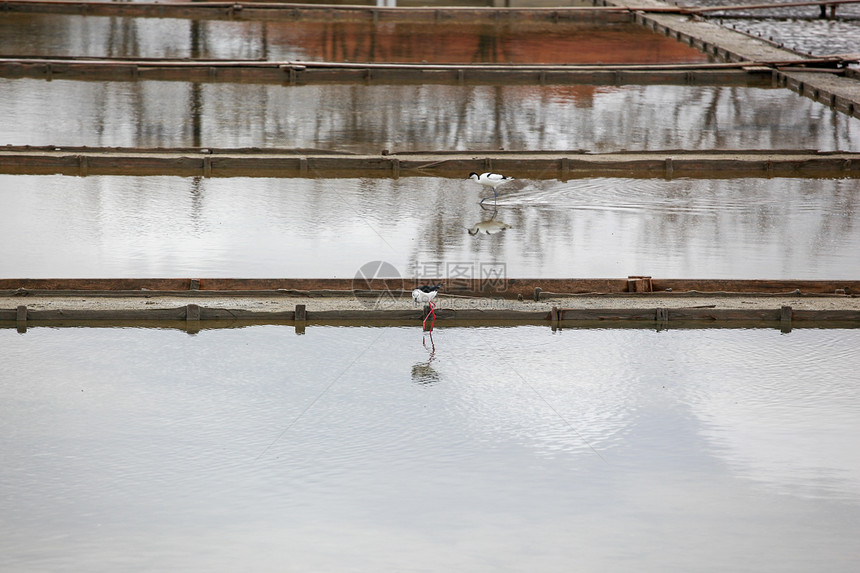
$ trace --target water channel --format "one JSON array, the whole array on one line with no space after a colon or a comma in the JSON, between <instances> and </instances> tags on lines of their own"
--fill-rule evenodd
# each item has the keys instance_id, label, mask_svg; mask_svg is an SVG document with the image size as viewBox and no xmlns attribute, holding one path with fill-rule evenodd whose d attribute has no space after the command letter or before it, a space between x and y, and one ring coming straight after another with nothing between
<instances>
[{"instance_id":1,"label":"water channel","mask_svg":"<svg viewBox=\"0 0 860 573\"><path fill-rule=\"evenodd\" d=\"M562 330L553 334L548 327L436 329L432 343L416 328L310 328L298 337L291 327L260 326L197 333L152 329L58 329L0 330L0 394L0 506L0 566L4 571L301 570L354 571L385 570L570 571L572 564L587 570L640 571L853 571L860 556L855 541L860 531L860 458L855 444L860 416L860 391L853 381L860 364L860 330L796 330L785 336L776 330Z\"/></svg>"},{"instance_id":2,"label":"water channel","mask_svg":"<svg viewBox=\"0 0 860 573\"><path fill-rule=\"evenodd\" d=\"M388 260L403 276L436 277L470 271L479 279L480 265L502 265L508 277L623 277L642 274L666 278L856 279L860 274L856 245L860 244L860 215L856 179L636 179L608 178L517 180L500 189L501 195L494 213L491 199L479 205L485 190L471 180L416 177L395 179L219 178L0 175L0 201L12 216L0 228L0 243L16 247L0 250L0 277L353 277L365 261Z\"/></svg>"},{"instance_id":3,"label":"water channel","mask_svg":"<svg viewBox=\"0 0 860 573\"><path fill-rule=\"evenodd\" d=\"M0 117L0 133L5 144L22 145L153 147L246 147L311 148L366 153L425 150L585 150L595 152L634 150L796 149L860 151L860 121L786 90L730 86L635 85L617 86L319 85L297 86L170 82L97 82L0 79L0 103L8 111Z\"/></svg>"},{"instance_id":4,"label":"water channel","mask_svg":"<svg viewBox=\"0 0 860 573\"><path fill-rule=\"evenodd\" d=\"M682 63L707 61L707 56L692 48L628 23L589 22L474 24L452 22L441 25L422 23L384 23L377 25L368 22L214 21L182 19L127 18L38 14L9 14L0 21L0 54L38 56L149 58L178 58L281 61L285 60L374 62L481 63L603 63L636 62Z\"/></svg>"}]
</instances>

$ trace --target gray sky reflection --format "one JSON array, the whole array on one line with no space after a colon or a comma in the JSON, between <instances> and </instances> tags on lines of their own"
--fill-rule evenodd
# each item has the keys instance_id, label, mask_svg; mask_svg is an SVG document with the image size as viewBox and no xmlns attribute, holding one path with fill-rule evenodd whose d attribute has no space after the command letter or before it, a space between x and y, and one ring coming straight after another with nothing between
<instances>
[{"instance_id":1,"label":"gray sky reflection","mask_svg":"<svg viewBox=\"0 0 860 573\"><path fill-rule=\"evenodd\" d=\"M470 267L477 278L480 265L502 264L507 277L620 277L643 274L668 278L712 278L855 279L860 271L854 248L860 241L855 181L798 179L666 180L595 179L562 181L519 180L499 197L496 219L510 226L503 233L470 235L467 231L493 214L477 204L485 190L470 180L430 178L372 179L302 179L18 176L0 175L0 202L10 211L32 215L13 218L0 228L0 241L15 248L0 250L0 275L7 277L225 276L246 277L353 277L362 263L379 259L392 263L403 276L450 276L455 265Z\"/></svg>"},{"instance_id":2,"label":"gray sky reflection","mask_svg":"<svg viewBox=\"0 0 860 573\"><path fill-rule=\"evenodd\" d=\"M552 334L547 328L435 329L434 385L414 384L413 366L429 360L418 324L413 329L312 328L299 338L291 328L267 326L201 332L193 337L179 331L132 329L0 329L0 357L5 365L0 406L0 505L0 565L5 570L129 570L247 566L337 570L468 568L474 570L569 570L571 563L620 571L711 570L853 570L860 503L860 468L853 454L859 394L847 381L858 367L858 331L672 330L563 330ZM787 463L772 463L772 445L791 455ZM604 459L582 444L584 436ZM145 559L133 548L147 546Z\"/></svg>"},{"instance_id":3,"label":"gray sky reflection","mask_svg":"<svg viewBox=\"0 0 860 573\"><path fill-rule=\"evenodd\" d=\"M85 82L0 79L0 101L9 112L0 118L3 143L19 145L179 147L198 146L226 148L241 147L312 148L362 152L434 150L586 150L596 152L627 150L795 149L860 151L860 121L783 89L692 86L520 86L360 85L289 86L163 82Z\"/></svg>"}]
</instances>

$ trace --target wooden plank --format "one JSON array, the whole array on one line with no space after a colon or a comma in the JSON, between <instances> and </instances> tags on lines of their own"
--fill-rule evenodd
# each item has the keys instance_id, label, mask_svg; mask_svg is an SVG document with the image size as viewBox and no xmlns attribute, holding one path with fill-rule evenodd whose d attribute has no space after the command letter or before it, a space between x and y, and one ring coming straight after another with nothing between
<instances>
[{"instance_id":1,"label":"wooden plank","mask_svg":"<svg viewBox=\"0 0 860 573\"><path fill-rule=\"evenodd\" d=\"M793 309L791 319L793 324L798 327L798 323L808 323L812 322L819 323L835 322L844 323L860 323L860 311L854 310L807 310Z\"/></svg>"},{"instance_id":2,"label":"wooden plank","mask_svg":"<svg viewBox=\"0 0 860 573\"><path fill-rule=\"evenodd\" d=\"M654 291L672 292L677 294L684 293L708 292L715 293L737 293L748 292L774 294L834 294L838 291L848 294L860 294L860 281L852 280L841 281L809 280L716 279L651 279Z\"/></svg>"},{"instance_id":3,"label":"wooden plank","mask_svg":"<svg viewBox=\"0 0 860 573\"><path fill-rule=\"evenodd\" d=\"M734 279L651 279L655 293L629 293L627 278L571 278L567 279L505 278L496 283L439 278L434 279L405 277L401 282L403 289L399 293L406 297L416 284L435 283L447 284L442 293L472 296L493 296L532 299L536 288L541 290L541 299L556 296L573 296L587 294L629 294L636 297L678 297L701 293L724 294L754 293L772 295L822 295L847 296L860 294L860 280L756 280ZM146 296L158 293L185 293L196 296L211 293L244 295L248 293L291 294L308 294L318 290L324 296L343 295L354 296L356 285L365 293L391 292L392 281L388 281L383 289L371 284L356 284L353 279L304 278L199 278L199 290L190 290L191 279L179 278L144 279L120 278L85 279L49 278L37 279L15 278L1 278L0 291L7 295L48 294L60 296L64 293L82 294L99 292Z\"/></svg>"},{"instance_id":4,"label":"wooden plank","mask_svg":"<svg viewBox=\"0 0 860 573\"><path fill-rule=\"evenodd\" d=\"M771 69L761 65L719 64L611 65L497 65L389 64L308 63L270 62L141 61L137 62L93 60L0 58L0 76L12 78L61 79L84 81L150 81L239 82L247 83L303 85L333 83L388 83L479 84L516 83L526 85L562 85L577 84L610 85L639 84L684 85L690 84L771 86ZM368 79L368 70L372 71L372 79ZM829 68L829 72L842 73Z\"/></svg>"},{"instance_id":5,"label":"wooden plank","mask_svg":"<svg viewBox=\"0 0 860 573\"><path fill-rule=\"evenodd\" d=\"M120 320L153 321L172 320L186 322L186 306L170 309L110 309L102 310L90 309L86 310L70 309L31 310L28 317L30 323L48 323L58 321L116 321Z\"/></svg>"},{"instance_id":6,"label":"wooden plank","mask_svg":"<svg viewBox=\"0 0 860 573\"><path fill-rule=\"evenodd\" d=\"M527 63L514 64L498 63L475 63L469 64L364 62L358 63L336 61L218 60L198 60L162 58L127 58L64 57L16 57L8 56L0 57L0 64L10 65L42 67L50 65L54 73L61 73L68 66L77 66L86 71L92 71L102 68L114 68L130 75L138 68L161 68L187 71L198 68L209 73L209 68L218 68L220 74L231 68L283 70L291 68L301 72L310 69L395 70L464 71L494 71L517 70L554 72L573 71L653 71L657 72L672 71L723 70L801 66L825 67L826 71L832 71L832 66L855 62L860 58L860 54L814 57L800 57L785 59L767 59L714 62L697 62L685 63L549 64Z\"/></svg>"},{"instance_id":7,"label":"wooden plank","mask_svg":"<svg viewBox=\"0 0 860 573\"><path fill-rule=\"evenodd\" d=\"M637 309L595 309L573 308L558 309L560 322L568 321L627 321L631 320L642 321L656 321L656 309L651 308Z\"/></svg>"},{"instance_id":8,"label":"wooden plank","mask_svg":"<svg viewBox=\"0 0 860 573\"><path fill-rule=\"evenodd\" d=\"M563 173L563 179L579 177L618 176L641 178L688 177L695 178L768 177L860 177L860 154L849 152L781 151L666 151L589 154L578 152L463 152L389 153L385 155L354 155L330 153L306 153L302 150L187 150L92 148L40 148L5 146L0 149L0 173L82 175L85 166L86 174L111 175L205 175L215 177L247 176L256 177L306 177L310 168L319 177L393 176L395 172L391 165L396 160L396 176L462 177L463 173L483 170L488 160L497 169L525 178L552 179ZM671 173L666 169L671 160Z\"/></svg>"},{"instance_id":9,"label":"wooden plank","mask_svg":"<svg viewBox=\"0 0 860 573\"><path fill-rule=\"evenodd\" d=\"M553 312L505 310L485 311L471 309L461 310L437 309L438 325L457 326L544 324L557 328L621 327L625 328L646 326L651 328L754 327L777 327L788 333L793 328L860 328L860 310L794 310L789 324L782 317L785 311L780 308L717 309L713 308L672 308L668 314L660 312L660 308L622 308L610 309L554 308ZM421 309L403 310L330 310L308 313L306 320L294 320L292 311L255 311L243 309L199 307L191 318L188 305L174 308L136 309L68 309L28 310L26 320L20 319L20 311L15 309L0 309L0 327L15 327L25 333L28 326L168 326L194 331L207 327L231 327L255 324L293 324L298 328L306 325L333 324L349 326L419 326L421 322Z\"/></svg>"}]
</instances>

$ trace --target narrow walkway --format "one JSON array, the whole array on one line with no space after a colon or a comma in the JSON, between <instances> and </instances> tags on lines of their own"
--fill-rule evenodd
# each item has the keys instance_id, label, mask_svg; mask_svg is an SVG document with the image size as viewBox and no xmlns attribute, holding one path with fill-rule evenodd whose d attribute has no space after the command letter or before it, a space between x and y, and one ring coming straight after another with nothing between
<instances>
[{"instance_id":1,"label":"narrow walkway","mask_svg":"<svg viewBox=\"0 0 860 573\"><path fill-rule=\"evenodd\" d=\"M472 171L514 171L521 177L568 180L579 177L607 176L641 178L819 177L860 177L860 153L840 152L745 150L735 151L690 152L681 150L589 154L581 151L517 152L494 151L393 153L383 150L377 155L340 154L313 150L246 149L163 149L6 146L0 149L0 173L21 174L112 175L170 175L216 177L243 176L268 177L338 177L377 176L381 177L424 176L461 178Z\"/></svg>"},{"instance_id":2,"label":"narrow walkway","mask_svg":"<svg viewBox=\"0 0 860 573\"><path fill-rule=\"evenodd\" d=\"M656 10L652 12L637 11L635 17L636 21L658 33L675 38L726 62L757 61L781 61L814 58L804 58L793 52L706 21L685 15L658 12L657 10L674 8L668 4L654 0L636 0L635 7ZM860 118L860 81L853 77L836 75L837 70L813 72L781 70L774 72L774 84L785 87L848 115ZM631 3L614 0L595 0L607 6L624 7Z\"/></svg>"}]
</instances>

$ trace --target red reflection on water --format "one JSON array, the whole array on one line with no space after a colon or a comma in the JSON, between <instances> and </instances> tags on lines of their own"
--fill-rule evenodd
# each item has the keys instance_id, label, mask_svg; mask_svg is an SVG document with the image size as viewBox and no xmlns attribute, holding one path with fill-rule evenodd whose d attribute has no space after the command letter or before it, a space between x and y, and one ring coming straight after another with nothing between
<instances>
[{"instance_id":1,"label":"red reflection on water","mask_svg":"<svg viewBox=\"0 0 860 573\"><path fill-rule=\"evenodd\" d=\"M376 25L361 23L326 23L305 22L286 25L269 23L266 36L272 47L293 48L309 60L364 62L491 63L535 63L550 64L573 63L679 63L707 61L707 56L689 46L634 25L578 23L568 24L489 25L479 24L435 25L404 23L387 23Z\"/></svg>"}]
</instances>

